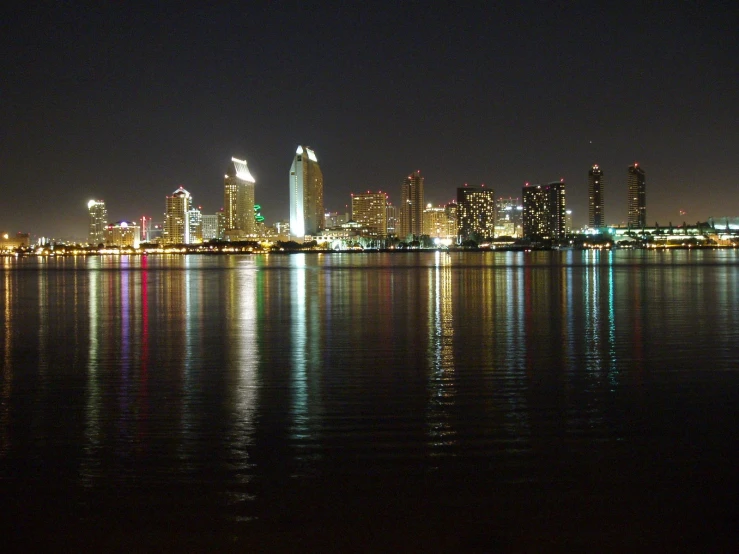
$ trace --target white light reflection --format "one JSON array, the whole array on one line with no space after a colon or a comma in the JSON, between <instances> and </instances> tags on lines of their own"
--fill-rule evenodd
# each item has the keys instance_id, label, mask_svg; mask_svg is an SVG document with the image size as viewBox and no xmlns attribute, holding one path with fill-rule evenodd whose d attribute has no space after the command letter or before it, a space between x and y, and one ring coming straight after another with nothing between
<instances>
[{"instance_id":1,"label":"white light reflection","mask_svg":"<svg viewBox=\"0 0 739 554\"><path fill-rule=\"evenodd\" d=\"M251 476L250 469L252 465L249 460L248 447L251 443L255 428L253 420L257 402L258 384L257 370L259 362L258 332L259 318L257 302L257 281L259 275L252 257L240 264L235 274L238 308L235 318L230 318L230 324L234 326L229 335L233 340L232 348L236 355L233 368L236 372L234 396L234 430L231 444L232 454L236 462L237 478L239 483L246 483Z\"/></svg>"},{"instance_id":2,"label":"white light reflection","mask_svg":"<svg viewBox=\"0 0 739 554\"><path fill-rule=\"evenodd\" d=\"M432 456L440 456L450 452L449 447L455 444L457 432L451 425L449 410L454 406L456 394L454 352L454 328L451 257L445 252L436 251L434 267L428 269L429 310L429 343L431 359L428 387L429 400L428 409L428 426L429 444Z\"/></svg>"},{"instance_id":3,"label":"white light reflection","mask_svg":"<svg viewBox=\"0 0 739 554\"><path fill-rule=\"evenodd\" d=\"M524 267L526 260L525 254L521 252L507 252L506 257L506 323L505 327L506 357L505 366L508 380L512 384L506 397L509 409L505 411L505 426L511 440L517 442L516 447L509 447L508 451L525 452L530 450L530 439L531 433L527 395L528 389L526 352L528 339L526 331L526 287Z\"/></svg>"},{"instance_id":4,"label":"white light reflection","mask_svg":"<svg viewBox=\"0 0 739 554\"><path fill-rule=\"evenodd\" d=\"M12 354L13 315L12 311L13 291L12 272L6 267L4 273L4 353L2 365L2 384L0 388L0 458L6 456L10 449L11 444L10 429L10 397L12 390L13 373ZM4 265L10 265L10 258L4 258Z\"/></svg>"},{"instance_id":5,"label":"white light reflection","mask_svg":"<svg viewBox=\"0 0 739 554\"><path fill-rule=\"evenodd\" d=\"M618 369L616 351L616 333L614 297L614 254L612 250L608 252L608 298L609 306L608 310L609 348L609 365L608 374L611 387L618 385ZM612 392L615 390L612 388Z\"/></svg>"},{"instance_id":6,"label":"white light reflection","mask_svg":"<svg viewBox=\"0 0 739 554\"><path fill-rule=\"evenodd\" d=\"M290 333L292 344L292 412L293 426L291 436L292 440L302 440L306 438L308 431L307 419L308 401L306 368L307 362L307 332L306 309L306 254L299 253L291 256L290 261L293 269L291 282L293 286L291 309L291 328Z\"/></svg>"},{"instance_id":7,"label":"white light reflection","mask_svg":"<svg viewBox=\"0 0 739 554\"><path fill-rule=\"evenodd\" d=\"M38 340L39 356L39 382L41 386L39 401L43 403L45 401L44 394L47 383L47 372L49 363L48 356L49 344L48 346L49 314L48 281L48 261L39 266L38 281L38 298L39 320Z\"/></svg>"},{"instance_id":8,"label":"white light reflection","mask_svg":"<svg viewBox=\"0 0 739 554\"><path fill-rule=\"evenodd\" d=\"M100 283L102 274L99 270L99 257L87 257L88 295L88 312L89 332L87 374L87 397L85 411L85 454L80 466L80 477L83 485L89 487L93 486L96 479L100 474L100 455L102 436L100 425L101 397L99 375L99 356L101 327L99 323L101 315L99 311L100 307Z\"/></svg>"}]
</instances>

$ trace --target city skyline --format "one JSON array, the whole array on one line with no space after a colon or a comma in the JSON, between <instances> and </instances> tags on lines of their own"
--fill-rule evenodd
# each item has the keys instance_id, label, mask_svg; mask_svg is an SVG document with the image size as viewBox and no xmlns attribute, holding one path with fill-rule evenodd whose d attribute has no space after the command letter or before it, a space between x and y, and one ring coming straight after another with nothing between
<instances>
[{"instance_id":1,"label":"city skyline","mask_svg":"<svg viewBox=\"0 0 739 554\"><path fill-rule=\"evenodd\" d=\"M739 213L738 170L734 157L739 145L733 72L737 51L733 19L725 8L685 3L674 6L530 6L504 3L488 7L430 10L381 2L368 7L272 6L247 11L228 6L212 9L171 11L154 7L132 13L124 7L110 6L78 11L64 6L22 7L8 15L2 39L3 104L0 108L4 148L0 155L0 188L5 196L0 212L3 229L57 236L81 235L79 206L91 198L105 198L111 220L161 216L161 196L181 185L194 192L208 214L222 208L223 153L246 159L258 182L257 199L268 222L287 218L290 203L284 194L285 151L297 144L310 144L319 151L326 182L325 209L338 210L356 190L388 190L397 205L397 176L419 167L424 173L426 199L435 204L448 203L458 186L486 184L502 196L517 195L523 183L565 179L576 225L587 223L587 181L584 169L597 163L608 176L608 223L626 222L627 185L622 168L637 162L649 169L649 222L695 222ZM51 169L40 182L27 185L40 156ZM402 22L415 25L417 41L406 41ZM591 34L592 21L606 22L610 33ZM37 198L54 198L54 218L47 217L53 207Z\"/></svg>"}]
</instances>

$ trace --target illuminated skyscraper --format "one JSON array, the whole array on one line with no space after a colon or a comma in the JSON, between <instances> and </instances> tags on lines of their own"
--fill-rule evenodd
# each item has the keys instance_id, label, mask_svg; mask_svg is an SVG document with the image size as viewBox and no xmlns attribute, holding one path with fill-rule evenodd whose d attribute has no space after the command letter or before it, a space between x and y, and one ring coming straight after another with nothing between
<instances>
[{"instance_id":1,"label":"illuminated skyscraper","mask_svg":"<svg viewBox=\"0 0 739 554\"><path fill-rule=\"evenodd\" d=\"M628 188L628 226L636 228L644 228L646 225L646 202L645 171L636 163L628 168L628 178L627 182Z\"/></svg>"},{"instance_id":2,"label":"illuminated skyscraper","mask_svg":"<svg viewBox=\"0 0 739 554\"><path fill-rule=\"evenodd\" d=\"M315 235L325 228L323 198L323 176L314 151L308 147L298 146L290 171L290 230L291 236L301 239L306 235Z\"/></svg>"},{"instance_id":3,"label":"illuminated skyscraper","mask_svg":"<svg viewBox=\"0 0 739 554\"><path fill-rule=\"evenodd\" d=\"M401 202L398 208L399 225L398 238L404 240L411 236L417 237L423 235L423 210L425 209L424 200L424 178L420 176L420 170L411 174L403 181L401 189Z\"/></svg>"},{"instance_id":4,"label":"illuminated skyscraper","mask_svg":"<svg viewBox=\"0 0 739 554\"><path fill-rule=\"evenodd\" d=\"M524 237L535 239L562 239L566 234L566 218L565 183L561 181L551 183L547 185L527 185L523 187L523 231Z\"/></svg>"},{"instance_id":5,"label":"illuminated skyscraper","mask_svg":"<svg viewBox=\"0 0 739 554\"><path fill-rule=\"evenodd\" d=\"M387 231L388 236L397 236L398 224L397 207L389 202L388 203L386 209Z\"/></svg>"},{"instance_id":6,"label":"illuminated skyscraper","mask_svg":"<svg viewBox=\"0 0 739 554\"><path fill-rule=\"evenodd\" d=\"M373 193L368 191L367 193L352 194L352 220L368 230L368 233L372 236L385 238L387 235L387 194L381 192Z\"/></svg>"},{"instance_id":7,"label":"illuminated skyscraper","mask_svg":"<svg viewBox=\"0 0 739 554\"><path fill-rule=\"evenodd\" d=\"M439 206L435 207L430 204L424 210L423 220L424 230L423 234L433 238L455 240L457 235L456 214L456 204L451 204L444 206Z\"/></svg>"},{"instance_id":8,"label":"illuminated skyscraper","mask_svg":"<svg viewBox=\"0 0 739 554\"><path fill-rule=\"evenodd\" d=\"M188 244L190 240L189 226L190 220L189 213L191 205L191 198L190 193L181 186L171 195L166 197L165 225L164 224L163 242L166 244Z\"/></svg>"},{"instance_id":9,"label":"illuminated skyscraper","mask_svg":"<svg viewBox=\"0 0 739 554\"><path fill-rule=\"evenodd\" d=\"M219 218L219 214L204 214L201 216L202 228L202 240L205 242L219 238L219 227L218 222Z\"/></svg>"},{"instance_id":10,"label":"illuminated skyscraper","mask_svg":"<svg viewBox=\"0 0 739 554\"><path fill-rule=\"evenodd\" d=\"M523 234L522 226L523 208L518 198L508 197L510 198L500 198L496 202L496 206L495 237L508 237L521 238Z\"/></svg>"},{"instance_id":11,"label":"illuminated skyscraper","mask_svg":"<svg viewBox=\"0 0 739 554\"><path fill-rule=\"evenodd\" d=\"M128 247L138 248L140 243L141 228L138 223L125 221L120 221L114 224L107 225L105 231L105 246Z\"/></svg>"},{"instance_id":12,"label":"illuminated skyscraper","mask_svg":"<svg viewBox=\"0 0 739 554\"><path fill-rule=\"evenodd\" d=\"M479 239L490 239L494 237L496 205L493 188L465 186L457 189L457 205L458 231L462 241L475 237Z\"/></svg>"},{"instance_id":13,"label":"illuminated skyscraper","mask_svg":"<svg viewBox=\"0 0 739 554\"><path fill-rule=\"evenodd\" d=\"M605 195L603 173L597 164L592 166L588 174L589 213L589 218L588 223L590 228L601 228L606 226L605 220L604 203Z\"/></svg>"},{"instance_id":14,"label":"illuminated skyscraper","mask_svg":"<svg viewBox=\"0 0 739 554\"><path fill-rule=\"evenodd\" d=\"M241 240L255 234L254 207L254 198L255 180L248 168L246 161L232 158L224 179L224 199L225 235L232 240Z\"/></svg>"},{"instance_id":15,"label":"illuminated skyscraper","mask_svg":"<svg viewBox=\"0 0 739 554\"><path fill-rule=\"evenodd\" d=\"M104 200L90 200L88 203L89 221L88 238L88 242L90 245L97 246L105 243L105 230L107 223L107 212Z\"/></svg>"},{"instance_id":16,"label":"illuminated skyscraper","mask_svg":"<svg viewBox=\"0 0 739 554\"><path fill-rule=\"evenodd\" d=\"M200 206L197 208L191 207L188 212L189 244L198 244L203 242L202 214Z\"/></svg>"}]
</instances>

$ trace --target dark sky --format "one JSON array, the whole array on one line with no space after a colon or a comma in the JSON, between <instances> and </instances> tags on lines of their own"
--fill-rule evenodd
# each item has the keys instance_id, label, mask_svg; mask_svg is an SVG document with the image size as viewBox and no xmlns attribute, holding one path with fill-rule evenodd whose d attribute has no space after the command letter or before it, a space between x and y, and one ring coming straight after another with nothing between
<instances>
[{"instance_id":1,"label":"dark sky","mask_svg":"<svg viewBox=\"0 0 739 554\"><path fill-rule=\"evenodd\" d=\"M187 8L185 2L134 9L129 3L104 3L91 8L56 2L5 12L0 21L0 230L24 230L41 235L86 237L86 200L104 198L111 220L138 218L145 214L162 220L165 196L182 184L210 214L221 207L223 174L232 155L245 158L257 180L256 199L269 223L288 216L288 171L297 144L314 146L324 173L326 209L342 210L352 191L386 189L397 202L403 177L417 168L425 175L426 200L437 204L453 198L459 185L485 183L501 195L519 196L522 183L567 180L567 200L578 224L587 221L587 170L597 162L606 173L606 220L616 224L626 218L626 170L636 160L647 174L648 221L694 222L712 216L739 215L739 12L731 3L683 2L627 3L602 8L593 3L452 3L441 9L426 2L367 2L354 7L298 2L245 2L218 8Z\"/></svg>"}]
</instances>

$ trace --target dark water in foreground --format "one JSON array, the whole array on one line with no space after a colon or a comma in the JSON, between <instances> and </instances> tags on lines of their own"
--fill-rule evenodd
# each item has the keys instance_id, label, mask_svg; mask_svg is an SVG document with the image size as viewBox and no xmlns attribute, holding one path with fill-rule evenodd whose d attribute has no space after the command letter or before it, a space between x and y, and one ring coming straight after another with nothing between
<instances>
[{"instance_id":1,"label":"dark water in foreground","mask_svg":"<svg viewBox=\"0 0 739 554\"><path fill-rule=\"evenodd\" d=\"M0 258L0 531L19 548L208 550L223 549L370 551L532 551L574 549L730 550L739 545L739 341L739 253L733 251L677 252L306 255L225 257L87 258L51 260Z\"/></svg>"}]
</instances>

